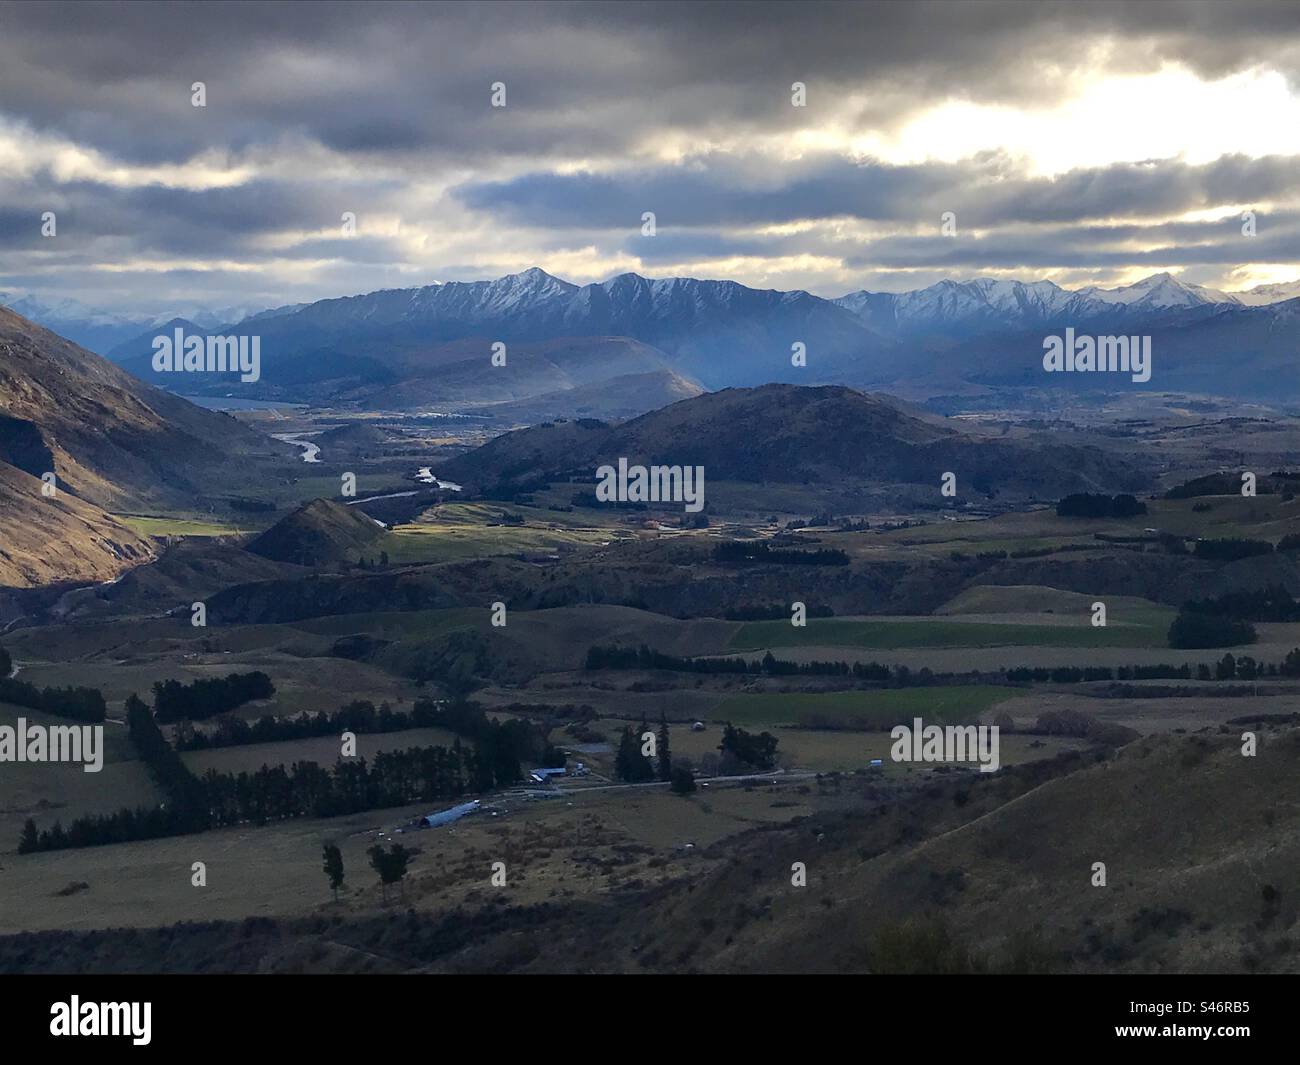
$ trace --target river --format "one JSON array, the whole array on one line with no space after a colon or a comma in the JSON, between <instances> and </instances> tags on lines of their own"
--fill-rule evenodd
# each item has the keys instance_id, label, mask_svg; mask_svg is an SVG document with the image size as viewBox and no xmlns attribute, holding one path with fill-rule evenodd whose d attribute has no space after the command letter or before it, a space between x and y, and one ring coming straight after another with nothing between
<instances>
[{"instance_id":1,"label":"river","mask_svg":"<svg viewBox=\"0 0 1300 1065\"><path fill-rule=\"evenodd\" d=\"M303 448L302 460L307 463L319 463L320 448L317 444L302 438L307 434L301 433L285 433L281 434L271 434L273 439Z\"/></svg>"},{"instance_id":2,"label":"river","mask_svg":"<svg viewBox=\"0 0 1300 1065\"><path fill-rule=\"evenodd\" d=\"M435 484L440 489L458 492L462 490L462 486L451 482L445 482L437 478L432 472L430 467L421 467L417 474L416 479L422 483L429 484Z\"/></svg>"}]
</instances>

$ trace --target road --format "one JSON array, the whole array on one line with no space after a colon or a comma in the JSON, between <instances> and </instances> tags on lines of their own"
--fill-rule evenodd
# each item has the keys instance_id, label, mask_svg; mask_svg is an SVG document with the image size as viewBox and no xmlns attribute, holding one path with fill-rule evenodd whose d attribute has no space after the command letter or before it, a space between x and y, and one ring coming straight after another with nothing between
<instances>
[{"instance_id":1,"label":"road","mask_svg":"<svg viewBox=\"0 0 1300 1065\"><path fill-rule=\"evenodd\" d=\"M778 771L763 774L740 776L718 776L707 778L696 777L696 785L730 785L750 783L781 783L787 781L813 779L819 774L814 771ZM671 783L657 780L649 782L597 785L586 787L558 787L554 789L537 788L523 789L529 793L540 793L549 796L567 796L587 794L599 791L669 787Z\"/></svg>"}]
</instances>

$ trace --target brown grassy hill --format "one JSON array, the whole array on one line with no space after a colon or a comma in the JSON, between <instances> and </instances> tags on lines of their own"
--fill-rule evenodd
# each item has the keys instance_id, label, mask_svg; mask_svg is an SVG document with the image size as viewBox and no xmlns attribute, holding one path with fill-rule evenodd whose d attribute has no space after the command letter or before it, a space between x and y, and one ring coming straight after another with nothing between
<instances>
[{"instance_id":1,"label":"brown grassy hill","mask_svg":"<svg viewBox=\"0 0 1300 1065\"><path fill-rule=\"evenodd\" d=\"M304 505L278 522L247 545L247 552L275 561L300 565L320 565L343 561L354 561L366 551L378 554L378 545L387 534L383 528L358 509L330 500L318 499Z\"/></svg>"},{"instance_id":2,"label":"brown grassy hill","mask_svg":"<svg viewBox=\"0 0 1300 1065\"><path fill-rule=\"evenodd\" d=\"M154 557L153 545L95 506L60 491L52 498L41 496L42 481L0 461L0 587L25 588L60 582L101 582L120 577L123 572Z\"/></svg>"},{"instance_id":3,"label":"brown grassy hill","mask_svg":"<svg viewBox=\"0 0 1300 1065\"><path fill-rule=\"evenodd\" d=\"M351 422L325 431L313 439L327 457L340 453L352 455L374 456L382 454L384 448L391 445L393 441L389 434L375 426L364 422Z\"/></svg>"},{"instance_id":4,"label":"brown grassy hill","mask_svg":"<svg viewBox=\"0 0 1300 1065\"><path fill-rule=\"evenodd\" d=\"M288 575L299 576L303 571L294 566L251 555L235 542L210 538L187 538L167 546L153 564L129 570L115 585L70 605L65 617L69 620L107 614L160 614L180 608L187 612L193 602L206 599L227 586L252 580L271 580Z\"/></svg>"},{"instance_id":5,"label":"brown grassy hill","mask_svg":"<svg viewBox=\"0 0 1300 1065\"><path fill-rule=\"evenodd\" d=\"M1055 444L1048 439L994 440L961 430L957 424L911 416L896 403L840 386L809 387L773 384L750 389L727 389L690 398L617 425L540 426L503 435L441 468L457 482L482 485L578 475L594 478L595 467L626 457L631 462L702 465L707 479L756 482L805 483L851 480L862 482L931 484L937 487L943 471L958 473L960 491L997 489L1043 496L1104 487L1139 487L1148 477L1127 462L1094 448Z\"/></svg>"},{"instance_id":6,"label":"brown grassy hill","mask_svg":"<svg viewBox=\"0 0 1300 1065\"><path fill-rule=\"evenodd\" d=\"M401 917L380 906L296 919L195 923L145 931L56 932L0 937L0 971L241 971L616 972L1300 972L1295 884L1300 876L1300 780L1294 772L1300 729L1266 732L1257 758L1242 758L1236 734L1148 737L1106 758L1076 752L982 777L973 773L922 774L910 785L846 779L839 808L702 847L698 873L687 867L659 887L626 882L617 889L532 905L513 904L508 891L466 907L412 908ZM442 868L417 875L408 895L427 900L437 897ZM680 800L682 823L716 798L702 792ZM1092 887L1092 864L1106 862L1107 886ZM794 862L806 865L807 887L790 884ZM567 878L596 877L597 869L575 867ZM545 835L547 851L565 841Z\"/></svg>"},{"instance_id":7,"label":"brown grassy hill","mask_svg":"<svg viewBox=\"0 0 1300 1065\"><path fill-rule=\"evenodd\" d=\"M1300 971L1295 884L1300 873L1300 778L1294 773L1300 730L1267 734L1255 759L1241 756L1239 734L1149 737L1113 757L1034 784L1021 778L936 783L919 801L881 806L836 820L755 834L737 848L730 868L645 910L638 938L669 958L686 951L692 967L722 971L917 971L985 969L1119 971ZM792 889L788 871L795 860L807 863L808 887ZM1093 862L1106 863L1107 887L1091 886Z\"/></svg>"},{"instance_id":8,"label":"brown grassy hill","mask_svg":"<svg viewBox=\"0 0 1300 1065\"><path fill-rule=\"evenodd\" d=\"M0 306L0 459L38 477L50 462L64 490L106 509L123 510L175 504L193 506L196 499L225 488L238 491L262 473L261 465L292 459L289 449L242 426L230 416L205 410L169 393L147 386L106 360Z\"/></svg>"}]
</instances>

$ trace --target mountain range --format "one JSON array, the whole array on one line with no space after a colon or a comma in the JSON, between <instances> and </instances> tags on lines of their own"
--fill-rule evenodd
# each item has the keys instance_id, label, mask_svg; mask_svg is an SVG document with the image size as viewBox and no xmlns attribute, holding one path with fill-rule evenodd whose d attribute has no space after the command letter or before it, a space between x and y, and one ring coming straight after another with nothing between
<instances>
[{"instance_id":1,"label":"mountain range","mask_svg":"<svg viewBox=\"0 0 1300 1065\"><path fill-rule=\"evenodd\" d=\"M1243 305L1241 300L1225 293L1181 282L1164 272L1120 288L1105 289L1094 286L1068 291L1050 281L1026 282L983 278L965 282L943 281L923 289L899 294L854 292L833 301L881 332L895 337L966 332L983 332L1058 322L1081 323L1099 319L1126 319L1147 322L1205 308Z\"/></svg>"},{"instance_id":2,"label":"mountain range","mask_svg":"<svg viewBox=\"0 0 1300 1065\"><path fill-rule=\"evenodd\" d=\"M179 317L202 328L215 328L227 323L256 317L258 308L245 305L210 308L194 307L167 314L150 316L129 315L97 309L73 299L46 299L27 294L0 292L0 306L6 306L14 312L91 351L101 355L149 330L156 330L172 319Z\"/></svg>"},{"instance_id":3,"label":"mountain range","mask_svg":"<svg viewBox=\"0 0 1300 1065\"><path fill-rule=\"evenodd\" d=\"M938 396L967 381L998 382L997 387L1047 386L1040 368L1043 331L1070 328L1102 335L1168 335L1172 346L1157 350L1151 389L1213 391L1278 398L1276 370L1295 348L1296 285L1280 285L1235 295L1182 282L1162 273L1124 287L1066 290L1050 281L993 280L945 281L908 293L855 292L830 301L802 291L755 290L734 282L675 278L653 280L627 273L600 284L575 285L535 268L490 281L452 282L321 301L269 311L215 329L185 318L164 323L163 331L260 335L264 369L261 382L244 386L230 376L190 374L185 387L194 393L401 406L416 403L514 401L629 374L668 371L708 390L776 382L845 384L918 394L918 381ZM555 375L503 388L508 375L490 373L493 343L527 352L527 345L573 344L576 338L624 338L641 344L642 366L614 362L601 374L568 384ZM152 341L158 330L149 330L109 353L137 376L174 386L151 371ZM1058 375L1051 386L1109 388L1094 375ZM1205 365L1230 359L1234 372L1207 379ZM801 344L807 366L793 365Z\"/></svg>"}]
</instances>

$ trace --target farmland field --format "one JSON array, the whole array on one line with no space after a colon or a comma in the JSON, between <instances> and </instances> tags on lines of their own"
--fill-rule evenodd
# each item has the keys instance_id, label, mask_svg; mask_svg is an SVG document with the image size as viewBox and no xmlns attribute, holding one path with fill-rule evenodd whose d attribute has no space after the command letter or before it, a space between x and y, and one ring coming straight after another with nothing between
<instances>
[{"instance_id":1,"label":"farmland field","mask_svg":"<svg viewBox=\"0 0 1300 1065\"><path fill-rule=\"evenodd\" d=\"M137 532L151 536L194 537L215 537L243 535L247 530L226 524L164 517L127 515L119 517L123 524Z\"/></svg>"},{"instance_id":2,"label":"farmland field","mask_svg":"<svg viewBox=\"0 0 1300 1065\"><path fill-rule=\"evenodd\" d=\"M1170 610L1152 610L1130 615L1127 624L1113 618L1105 627L1093 627L1085 615L1072 624L1015 624L923 618L905 618L881 620L810 619L805 627L795 627L787 621L748 622L732 637L729 647L737 651L798 646L843 647L866 649L1020 647L1034 646L1096 648L1119 647L1166 648L1168 627L1174 615Z\"/></svg>"},{"instance_id":3,"label":"farmland field","mask_svg":"<svg viewBox=\"0 0 1300 1065\"><path fill-rule=\"evenodd\" d=\"M280 742L188 751L182 753L182 758L192 771L201 776L210 769L225 773L254 772L263 766L291 765L295 762L313 761L324 767L332 767L339 758L341 747L339 735L330 735ZM421 728L385 733L364 733L356 736L357 756L368 760L380 752L432 746L452 746L456 739L455 733L439 728ZM461 743L467 747L473 746L471 741L461 739Z\"/></svg>"},{"instance_id":4,"label":"farmland field","mask_svg":"<svg viewBox=\"0 0 1300 1065\"><path fill-rule=\"evenodd\" d=\"M78 816L113 812L124 806L154 806L161 800L144 764L138 760L123 726L108 722L103 725L104 746L102 770L87 774L80 764L0 762L0 853L15 849L24 821L31 817L44 828L59 820L65 827ZM14 726L18 718L43 726L64 726L78 724L21 707L0 703L0 725Z\"/></svg>"},{"instance_id":5,"label":"farmland field","mask_svg":"<svg viewBox=\"0 0 1300 1065\"><path fill-rule=\"evenodd\" d=\"M882 728L917 717L936 723L968 723L1001 702L1023 693L1022 689L994 686L936 686L932 687L827 693L749 694L731 696L719 704L713 711L714 719L744 725L806 724L819 721L851 723L855 727Z\"/></svg>"}]
</instances>

